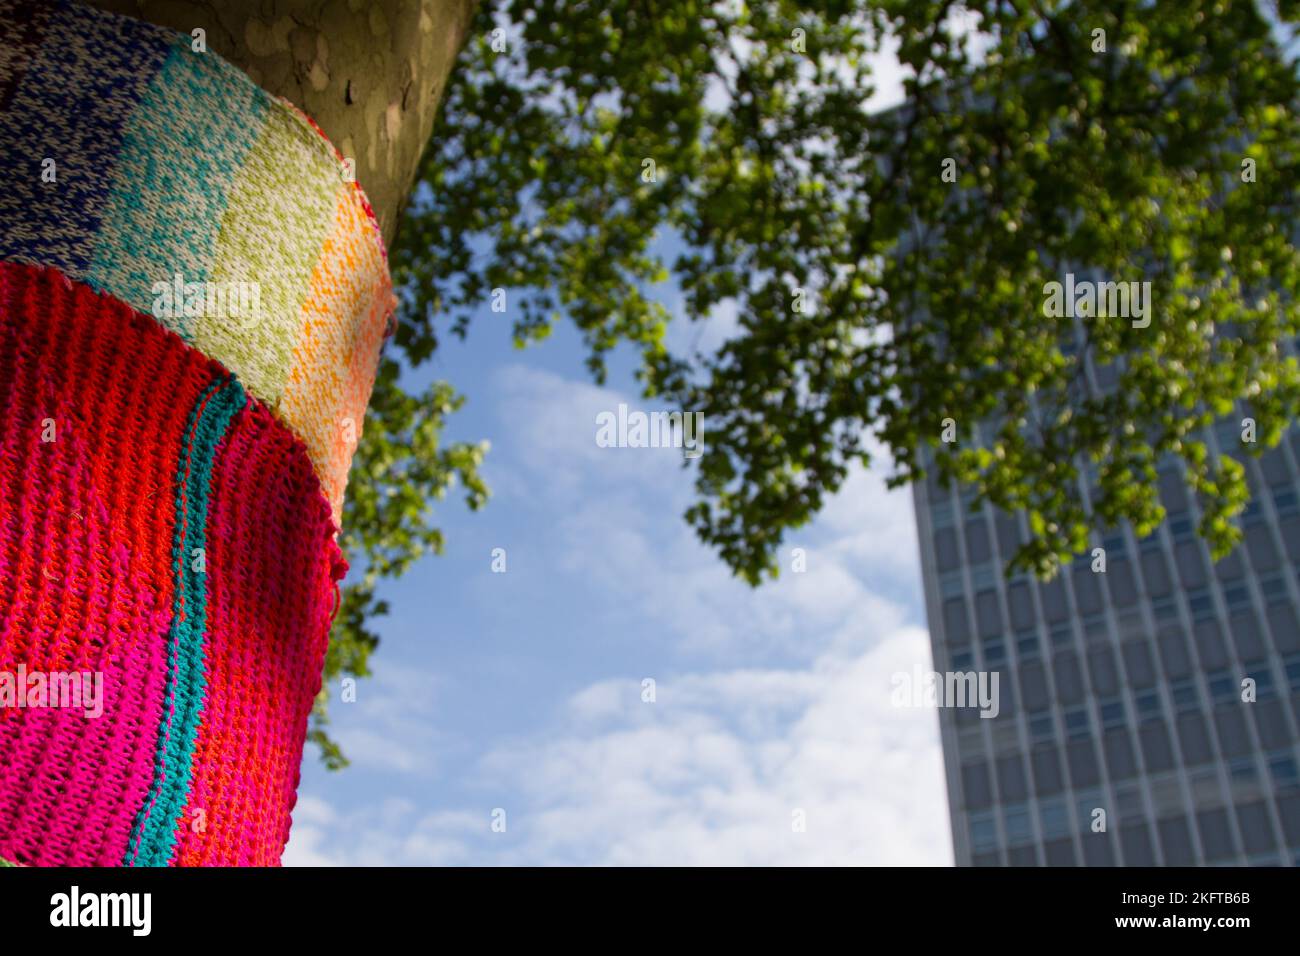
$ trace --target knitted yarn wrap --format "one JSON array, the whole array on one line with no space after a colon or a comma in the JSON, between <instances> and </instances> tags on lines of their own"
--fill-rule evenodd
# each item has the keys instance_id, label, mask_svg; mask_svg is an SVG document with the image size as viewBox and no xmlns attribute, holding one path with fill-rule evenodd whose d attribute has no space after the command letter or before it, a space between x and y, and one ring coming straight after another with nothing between
<instances>
[{"instance_id":1,"label":"knitted yarn wrap","mask_svg":"<svg viewBox=\"0 0 1300 956\"><path fill-rule=\"evenodd\" d=\"M348 166L309 119L212 53L195 51L188 36L67 2L0 1L0 149L10 173L0 197L0 859L26 865L274 865L287 842L309 712L317 694L344 561L336 543L344 486L394 302L380 230Z\"/></svg>"}]
</instances>

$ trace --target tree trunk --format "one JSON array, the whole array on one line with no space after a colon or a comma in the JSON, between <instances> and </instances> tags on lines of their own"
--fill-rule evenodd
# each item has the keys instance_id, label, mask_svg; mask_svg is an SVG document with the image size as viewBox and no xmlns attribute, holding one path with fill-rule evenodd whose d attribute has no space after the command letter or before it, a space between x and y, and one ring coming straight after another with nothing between
<instances>
[{"instance_id":1,"label":"tree trunk","mask_svg":"<svg viewBox=\"0 0 1300 956\"><path fill-rule=\"evenodd\" d=\"M344 156L355 160L356 175L382 226L385 241L391 243L454 62L467 33L475 0L272 0L263 3L256 0L86 0L90 6L134 17L190 35L196 27L205 30L207 46L240 68L265 89L294 103L315 121Z\"/></svg>"},{"instance_id":2,"label":"tree trunk","mask_svg":"<svg viewBox=\"0 0 1300 956\"><path fill-rule=\"evenodd\" d=\"M26 707L0 721L0 861L39 865L273 865L287 842L305 738L346 566L337 538L343 491L395 300L380 237L391 239L472 12L474 0L258 0L0 0L0 149L8 176L0 197L0 673L36 676ZM344 165L300 115L305 113L353 166ZM51 703L44 689L59 677L66 698Z\"/></svg>"}]
</instances>

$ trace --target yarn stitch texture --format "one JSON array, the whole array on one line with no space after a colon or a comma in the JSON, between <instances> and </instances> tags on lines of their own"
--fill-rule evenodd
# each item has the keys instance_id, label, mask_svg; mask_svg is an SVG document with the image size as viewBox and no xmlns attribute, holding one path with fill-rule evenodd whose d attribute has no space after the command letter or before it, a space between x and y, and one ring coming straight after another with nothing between
<instances>
[{"instance_id":1,"label":"yarn stitch texture","mask_svg":"<svg viewBox=\"0 0 1300 956\"><path fill-rule=\"evenodd\" d=\"M358 185L344 178L342 159L309 119L214 54L192 52L188 36L67 2L0 1L0 152L12 165L0 198L0 673L87 673L103 678L102 715L56 706L12 706L0 696L0 865L277 865L288 839L310 709L317 695L339 583L347 567L336 541L346 478L394 301L379 229ZM180 284L257 285L262 310L252 317L179 309L158 291ZM57 180L42 180L44 157L55 160Z\"/></svg>"},{"instance_id":2,"label":"yarn stitch texture","mask_svg":"<svg viewBox=\"0 0 1300 956\"><path fill-rule=\"evenodd\" d=\"M15 26L0 38L0 153L13 165L0 198L0 259L53 266L156 317L198 350L222 363L305 444L338 522L348 469L375 376L380 346L395 304L380 230L358 183L348 179L344 159L309 119L286 100L270 95L214 52L194 53L190 38L160 27L66 2L0 1L0 22ZM179 276L182 284L258 290L257 315L193 315L169 294ZM55 159L56 183L42 180L44 158Z\"/></svg>"}]
</instances>

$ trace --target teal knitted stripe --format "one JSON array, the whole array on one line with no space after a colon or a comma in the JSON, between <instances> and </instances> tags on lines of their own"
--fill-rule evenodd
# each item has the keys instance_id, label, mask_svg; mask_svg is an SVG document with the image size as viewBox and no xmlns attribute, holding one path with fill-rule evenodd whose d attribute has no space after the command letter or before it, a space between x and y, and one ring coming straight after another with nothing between
<instances>
[{"instance_id":1,"label":"teal knitted stripe","mask_svg":"<svg viewBox=\"0 0 1300 956\"><path fill-rule=\"evenodd\" d=\"M195 319L186 320L180 303L172 302L170 314L156 307L155 283L164 283L169 289L177 273L184 283L207 282L216 257L217 241L237 175L263 126L264 98L242 73L219 58L190 51L190 37L176 37L167 58L126 123L108 197L87 278L90 284L124 299L191 341ZM158 215L158 209L183 208L185 215Z\"/></svg>"},{"instance_id":2,"label":"teal knitted stripe","mask_svg":"<svg viewBox=\"0 0 1300 956\"><path fill-rule=\"evenodd\" d=\"M234 417L246 403L245 391L233 377L225 376L211 383L198 398L187 422L186 437L178 467L173 562L175 589L172 624L168 636L168 670L152 785L134 824L124 862L128 866L165 866L169 862L175 838L175 830L188 798L194 752L206 683L203 667L203 640L207 623L206 533L211 477L217 451Z\"/></svg>"}]
</instances>

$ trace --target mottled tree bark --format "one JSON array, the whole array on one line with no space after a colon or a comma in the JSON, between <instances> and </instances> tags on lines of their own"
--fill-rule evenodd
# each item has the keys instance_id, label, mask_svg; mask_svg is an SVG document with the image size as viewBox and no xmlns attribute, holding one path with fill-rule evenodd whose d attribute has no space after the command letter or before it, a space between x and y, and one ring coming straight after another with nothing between
<instances>
[{"instance_id":1,"label":"mottled tree bark","mask_svg":"<svg viewBox=\"0 0 1300 956\"><path fill-rule=\"evenodd\" d=\"M188 34L198 27L205 31L207 47L229 60L264 88L291 101L313 118L345 156L355 159L357 178L369 198L388 242L392 240L454 62L467 33L476 0L158 0L84 0L92 6L128 15Z\"/></svg>"}]
</instances>

